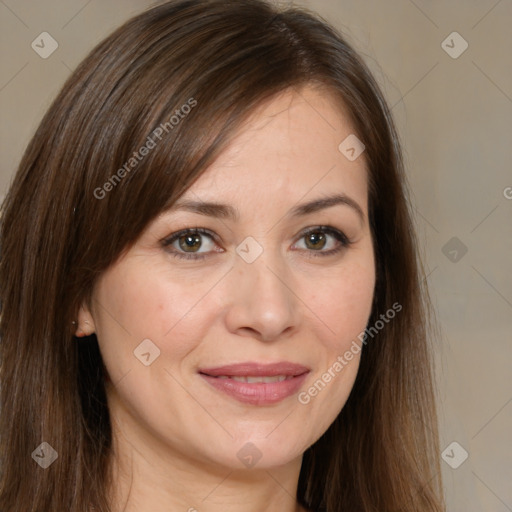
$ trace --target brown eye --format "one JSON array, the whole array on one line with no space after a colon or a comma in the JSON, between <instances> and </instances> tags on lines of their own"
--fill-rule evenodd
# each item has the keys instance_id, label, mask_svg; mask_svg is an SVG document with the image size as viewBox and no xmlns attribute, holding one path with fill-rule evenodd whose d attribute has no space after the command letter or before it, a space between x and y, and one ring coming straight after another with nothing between
<instances>
[{"instance_id":1,"label":"brown eye","mask_svg":"<svg viewBox=\"0 0 512 512\"><path fill-rule=\"evenodd\" d=\"M326 256L333 255L350 246L351 242L345 234L337 229L330 226L317 226L303 231L298 240L295 244L295 248L305 251L307 256Z\"/></svg>"},{"instance_id":2,"label":"brown eye","mask_svg":"<svg viewBox=\"0 0 512 512\"><path fill-rule=\"evenodd\" d=\"M317 231L319 232L311 232L305 236L306 246L310 249L316 250L323 249L326 244L326 236L324 233Z\"/></svg>"},{"instance_id":3,"label":"brown eye","mask_svg":"<svg viewBox=\"0 0 512 512\"><path fill-rule=\"evenodd\" d=\"M201 259L218 252L223 252L215 241L217 238L215 234L203 228L188 228L173 234L161 242L166 249L172 256L192 259Z\"/></svg>"},{"instance_id":4,"label":"brown eye","mask_svg":"<svg viewBox=\"0 0 512 512\"><path fill-rule=\"evenodd\" d=\"M179 237L178 242L181 249L186 252L194 252L200 248L202 244L201 236L197 234L191 235L192 234L187 234Z\"/></svg>"}]
</instances>

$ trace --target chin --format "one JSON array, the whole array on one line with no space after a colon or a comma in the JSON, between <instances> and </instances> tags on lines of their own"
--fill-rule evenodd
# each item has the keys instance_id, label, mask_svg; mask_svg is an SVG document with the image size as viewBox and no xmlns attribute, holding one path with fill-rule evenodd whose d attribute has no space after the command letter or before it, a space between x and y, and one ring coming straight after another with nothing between
<instances>
[{"instance_id":1,"label":"chin","mask_svg":"<svg viewBox=\"0 0 512 512\"><path fill-rule=\"evenodd\" d=\"M220 463L234 470L247 469L269 469L284 466L296 460L301 458L307 446L297 446L298 440L293 439L288 436L283 437L278 435L274 432L266 437L260 437L247 435L239 437L237 440L229 440L225 445L225 449L214 458L217 464Z\"/></svg>"}]
</instances>

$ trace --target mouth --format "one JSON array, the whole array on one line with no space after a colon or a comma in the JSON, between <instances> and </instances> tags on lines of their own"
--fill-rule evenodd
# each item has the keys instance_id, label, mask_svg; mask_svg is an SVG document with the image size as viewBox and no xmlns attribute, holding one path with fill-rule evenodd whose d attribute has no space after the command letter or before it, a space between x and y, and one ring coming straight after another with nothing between
<instances>
[{"instance_id":1,"label":"mouth","mask_svg":"<svg viewBox=\"0 0 512 512\"><path fill-rule=\"evenodd\" d=\"M281 382L285 380L289 380L294 378L294 376L287 376L283 375L275 376L229 376L221 375L214 378L221 379L231 379L238 382L257 383L266 383Z\"/></svg>"},{"instance_id":2,"label":"mouth","mask_svg":"<svg viewBox=\"0 0 512 512\"><path fill-rule=\"evenodd\" d=\"M269 405L277 403L294 394L298 391L311 370L303 365L289 362L282 362L267 364L247 362L243 363L212 368L199 369L198 374L215 389L241 402L253 405Z\"/></svg>"}]
</instances>

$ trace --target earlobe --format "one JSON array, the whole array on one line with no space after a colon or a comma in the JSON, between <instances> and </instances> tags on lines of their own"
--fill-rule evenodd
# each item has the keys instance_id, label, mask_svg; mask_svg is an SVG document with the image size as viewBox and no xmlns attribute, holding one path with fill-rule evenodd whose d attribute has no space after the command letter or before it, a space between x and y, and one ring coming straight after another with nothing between
<instances>
[{"instance_id":1,"label":"earlobe","mask_svg":"<svg viewBox=\"0 0 512 512\"><path fill-rule=\"evenodd\" d=\"M82 337L92 335L95 331L95 326L93 318L89 310L86 306L82 305L79 310L77 320L73 322L74 327L76 328L75 333L75 337Z\"/></svg>"}]
</instances>

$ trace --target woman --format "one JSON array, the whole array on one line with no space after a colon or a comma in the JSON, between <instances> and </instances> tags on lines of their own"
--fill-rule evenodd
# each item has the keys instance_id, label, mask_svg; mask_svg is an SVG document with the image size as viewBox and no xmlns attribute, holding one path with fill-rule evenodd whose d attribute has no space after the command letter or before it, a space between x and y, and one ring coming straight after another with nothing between
<instances>
[{"instance_id":1,"label":"woman","mask_svg":"<svg viewBox=\"0 0 512 512\"><path fill-rule=\"evenodd\" d=\"M398 141L388 109L370 71L343 38L316 16L295 8L282 11L264 1L189 0L162 4L132 19L97 46L72 75L49 110L26 151L2 209L1 251L2 463L0 509L16 511L315 511L443 511L430 358L426 330L426 297L417 260Z\"/></svg>"}]
</instances>

